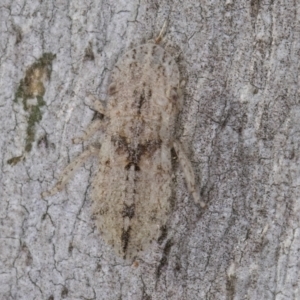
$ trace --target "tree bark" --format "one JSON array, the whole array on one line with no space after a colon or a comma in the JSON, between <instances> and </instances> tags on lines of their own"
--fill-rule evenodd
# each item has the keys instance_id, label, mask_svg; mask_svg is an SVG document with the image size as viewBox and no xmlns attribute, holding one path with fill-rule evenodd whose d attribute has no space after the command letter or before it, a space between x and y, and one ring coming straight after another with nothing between
<instances>
[{"instance_id":1,"label":"tree bark","mask_svg":"<svg viewBox=\"0 0 300 300\"><path fill-rule=\"evenodd\" d=\"M299 254L300 178L299 155L300 132L299 80L300 30L300 2L289 0L249 0L131 1L5 1L0 5L1 83L0 93L1 139L0 207L1 229L0 258L0 299L241 299L300 299L299 280ZM53 186L64 167L83 151L83 145L72 145L72 139L82 132L95 116L83 101L89 92L106 101L110 72L120 56L127 50L157 36L166 20L168 24L164 38L176 57L186 84L184 92L184 106L181 113L177 133L186 150L196 172L202 201L207 204L206 209L196 206L188 193L181 169L177 167L175 175L176 185L174 207L167 224L165 241L147 248L135 262L127 262L116 256L111 247L105 244L95 227L91 215L90 182L97 167L97 160L91 160L80 169L62 192L44 199L39 194Z\"/></svg>"}]
</instances>

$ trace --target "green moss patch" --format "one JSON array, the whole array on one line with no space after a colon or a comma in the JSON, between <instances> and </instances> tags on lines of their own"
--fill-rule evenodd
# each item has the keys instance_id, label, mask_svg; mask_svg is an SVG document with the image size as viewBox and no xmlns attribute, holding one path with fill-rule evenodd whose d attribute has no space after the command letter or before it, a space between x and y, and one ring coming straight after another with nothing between
<instances>
[{"instance_id":1,"label":"green moss patch","mask_svg":"<svg viewBox=\"0 0 300 300\"><path fill-rule=\"evenodd\" d=\"M43 99L45 92L45 84L50 78L52 70L52 62L56 55L51 53L44 53L42 57L40 58L27 69L25 76L20 82L20 83L15 94L14 102L18 102L22 98L23 107L26 112L28 112L28 121L27 125L26 134L25 152L30 152L32 148L32 144L35 138L35 125L41 121L42 117L42 113L40 108L45 105L45 101ZM7 161L8 163L13 165L19 162L22 156L12 158Z\"/></svg>"}]
</instances>

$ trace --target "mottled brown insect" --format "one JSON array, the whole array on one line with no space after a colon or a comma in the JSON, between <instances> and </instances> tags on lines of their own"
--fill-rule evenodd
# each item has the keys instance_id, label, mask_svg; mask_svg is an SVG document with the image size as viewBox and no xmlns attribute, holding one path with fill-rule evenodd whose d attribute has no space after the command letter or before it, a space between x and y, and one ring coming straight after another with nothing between
<instances>
[{"instance_id":1,"label":"mottled brown insect","mask_svg":"<svg viewBox=\"0 0 300 300\"><path fill-rule=\"evenodd\" d=\"M92 184L93 215L95 216L97 227L108 244L112 245L118 255L126 259L130 259L136 256L138 252L143 250L153 241L159 238L161 230L166 223L170 210L170 200L173 188L171 160L171 149L175 150L184 172L188 188L195 201L201 204L195 185L194 173L190 162L185 155L179 142L174 139L175 121L181 106L180 79L179 69L172 56L156 43L147 43L131 50L122 57L113 70L111 77L111 83L108 89L109 98L106 110L99 101L93 101L93 108L105 116L103 120L96 120L88 128L85 135L74 140L75 143L82 142L99 130L105 128L105 135L100 149L91 146L86 150L66 168L58 184L48 192L44 192L42 196L50 196L63 188L71 174L91 155L97 155L99 159L99 167Z\"/></svg>"}]
</instances>

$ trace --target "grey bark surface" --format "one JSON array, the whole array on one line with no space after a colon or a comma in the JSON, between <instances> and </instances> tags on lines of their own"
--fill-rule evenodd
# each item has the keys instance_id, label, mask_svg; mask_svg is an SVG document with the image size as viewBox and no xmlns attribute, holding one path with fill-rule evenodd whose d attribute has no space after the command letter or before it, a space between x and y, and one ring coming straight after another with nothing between
<instances>
[{"instance_id":1,"label":"grey bark surface","mask_svg":"<svg viewBox=\"0 0 300 300\"><path fill-rule=\"evenodd\" d=\"M1 157L0 190L0 299L263 299L300 299L299 280L299 259L300 173L299 160L300 126L299 83L300 32L300 2L288 0L145 1L48 1L14 1L2 0L0 6L0 115L1 121L0 152ZM183 108L178 129L178 137L184 145L196 171L202 200L207 204L206 210L198 207L188 193L181 169L177 167L175 176L176 184L174 209L168 222L166 240L148 249L133 263L124 262L104 242L95 228L91 215L90 184L98 162L93 158L80 169L62 192L43 200L40 194L55 184L59 175L66 165L83 151L83 145L72 145L72 139L80 134L93 119L94 113L83 103L87 94L92 93L105 101L111 70L120 56L127 50L156 37L166 19L168 23L165 39L173 48L186 83ZM21 83L32 79L38 71L33 91L23 92Z\"/></svg>"}]
</instances>

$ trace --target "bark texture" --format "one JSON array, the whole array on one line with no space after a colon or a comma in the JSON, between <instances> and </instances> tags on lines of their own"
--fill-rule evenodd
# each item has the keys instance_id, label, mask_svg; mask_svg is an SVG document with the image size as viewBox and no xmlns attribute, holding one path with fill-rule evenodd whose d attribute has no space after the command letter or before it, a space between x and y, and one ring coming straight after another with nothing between
<instances>
[{"instance_id":1,"label":"bark texture","mask_svg":"<svg viewBox=\"0 0 300 300\"><path fill-rule=\"evenodd\" d=\"M0 6L0 118L1 125L0 148L1 162L0 185L0 299L148 299L258 299L300 299L299 281L300 217L300 169L299 165L300 127L299 83L300 31L300 2L295 0L191 0L181 1L153 0L45 1L2 0ZM83 102L87 94L92 93L105 100L111 71L118 58L127 50L156 36L167 19L168 25L165 38L176 56L186 83L184 103L177 133L196 169L202 200L208 204L204 210L195 205L188 193L180 168L175 166L176 189L173 212L166 227L164 239L150 248L133 264L123 262L104 242L91 219L90 182L98 162L92 159L80 169L64 191L44 200L39 194L54 185L62 169L83 150L83 145L72 145L72 141L96 116Z\"/></svg>"}]
</instances>

